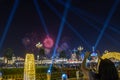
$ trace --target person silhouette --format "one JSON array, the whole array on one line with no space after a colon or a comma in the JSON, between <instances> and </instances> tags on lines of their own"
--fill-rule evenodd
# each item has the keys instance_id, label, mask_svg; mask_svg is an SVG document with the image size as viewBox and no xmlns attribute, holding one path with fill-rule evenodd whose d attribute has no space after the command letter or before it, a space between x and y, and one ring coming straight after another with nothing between
<instances>
[{"instance_id":1,"label":"person silhouette","mask_svg":"<svg viewBox=\"0 0 120 80\"><path fill-rule=\"evenodd\" d=\"M119 80L118 72L114 64L111 60L107 59L100 59L99 57L100 62L99 63L98 68L96 72L94 72L86 66L86 61L90 54L90 52L86 52L84 59L81 65L81 68L84 74L84 80Z\"/></svg>"}]
</instances>

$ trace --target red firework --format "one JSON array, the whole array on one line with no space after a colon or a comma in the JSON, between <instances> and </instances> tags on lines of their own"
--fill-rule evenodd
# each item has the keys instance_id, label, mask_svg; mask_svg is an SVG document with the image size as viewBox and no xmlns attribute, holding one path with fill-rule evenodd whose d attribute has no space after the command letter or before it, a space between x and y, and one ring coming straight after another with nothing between
<instances>
[{"instance_id":1,"label":"red firework","mask_svg":"<svg viewBox=\"0 0 120 80\"><path fill-rule=\"evenodd\" d=\"M44 47L48 48L52 48L54 44L54 43L53 39L48 36L44 39L43 43Z\"/></svg>"}]
</instances>

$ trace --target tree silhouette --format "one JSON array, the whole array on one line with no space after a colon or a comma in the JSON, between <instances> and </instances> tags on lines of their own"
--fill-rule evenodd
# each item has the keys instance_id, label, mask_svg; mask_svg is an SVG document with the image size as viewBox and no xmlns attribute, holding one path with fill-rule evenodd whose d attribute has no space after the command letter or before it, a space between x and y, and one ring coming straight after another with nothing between
<instances>
[{"instance_id":1,"label":"tree silhouette","mask_svg":"<svg viewBox=\"0 0 120 80\"><path fill-rule=\"evenodd\" d=\"M45 52L44 48L40 48L39 53L38 52L39 55L39 59L41 60L41 64L45 56Z\"/></svg>"},{"instance_id":2,"label":"tree silhouette","mask_svg":"<svg viewBox=\"0 0 120 80\"><path fill-rule=\"evenodd\" d=\"M66 58L67 56L64 50L62 50L59 55L59 58Z\"/></svg>"},{"instance_id":3,"label":"tree silhouette","mask_svg":"<svg viewBox=\"0 0 120 80\"><path fill-rule=\"evenodd\" d=\"M11 60L12 60L12 56L14 55L14 51L10 48L7 48L4 53L4 57L8 58L7 59L7 63L8 65L8 61Z\"/></svg>"}]
</instances>

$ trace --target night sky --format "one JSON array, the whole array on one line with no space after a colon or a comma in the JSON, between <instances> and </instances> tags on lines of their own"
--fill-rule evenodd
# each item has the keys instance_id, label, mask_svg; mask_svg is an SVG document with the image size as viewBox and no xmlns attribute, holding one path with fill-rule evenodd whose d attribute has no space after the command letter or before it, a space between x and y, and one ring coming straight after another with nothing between
<instances>
[{"instance_id":1,"label":"night sky","mask_svg":"<svg viewBox=\"0 0 120 80\"><path fill-rule=\"evenodd\" d=\"M66 18L67 24L65 23L61 36L60 41L60 43L64 42L68 43L70 49L73 49L78 47L79 46L83 46L85 50L89 50L93 48L91 47L94 46L99 35L103 27L113 5L116 0L71 0L69 9L68 10ZM7 34L0 50L0 56L2 56L6 48L12 48L14 51L16 56L24 56L25 52L25 47L22 42L22 39L26 37L26 35L30 35L31 33L35 33L40 36L41 41L44 39L47 34L46 33L43 27L43 25L35 6L34 1L35 0L18 0L19 2L16 10L12 18ZM42 14L49 34L54 40L55 41L58 33L65 7L64 4L66 4L68 0L38 0L39 8ZM120 0L116 7L104 33L96 49L103 53L104 50L113 51L120 51ZM15 0L0 0L0 39L2 38L8 19L14 4ZM56 12L52 10L50 6L47 4L49 4L55 9L56 9L59 14L56 14ZM85 42L87 42L89 46L90 47L87 46ZM60 13L61 17L58 16ZM67 25L69 24L70 26Z\"/></svg>"}]
</instances>

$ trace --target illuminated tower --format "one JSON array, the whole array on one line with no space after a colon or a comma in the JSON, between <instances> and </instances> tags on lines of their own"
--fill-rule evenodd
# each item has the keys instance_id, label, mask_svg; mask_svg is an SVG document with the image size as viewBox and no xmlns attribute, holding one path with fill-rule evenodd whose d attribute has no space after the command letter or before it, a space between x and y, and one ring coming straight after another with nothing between
<instances>
[{"instance_id":1,"label":"illuminated tower","mask_svg":"<svg viewBox=\"0 0 120 80\"><path fill-rule=\"evenodd\" d=\"M77 50L74 48L73 52L71 56L71 58L73 61L77 61L77 55L76 54Z\"/></svg>"},{"instance_id":2,"label":"illuminated tower","mask_svg":"<svg viewBox=\"0 0 120 80\"><path fill-rule=\"evenodd\" d=\"M35 66L34 55L32 54L26 54L26 56L24 66L24 80L35 80Z\"/></svg>"}]
</instances>

